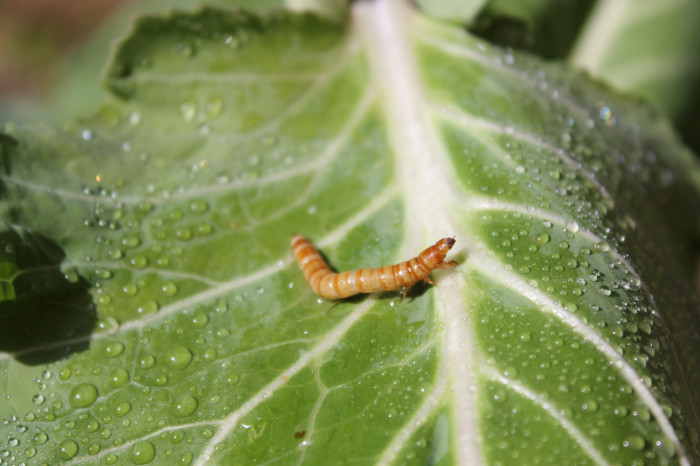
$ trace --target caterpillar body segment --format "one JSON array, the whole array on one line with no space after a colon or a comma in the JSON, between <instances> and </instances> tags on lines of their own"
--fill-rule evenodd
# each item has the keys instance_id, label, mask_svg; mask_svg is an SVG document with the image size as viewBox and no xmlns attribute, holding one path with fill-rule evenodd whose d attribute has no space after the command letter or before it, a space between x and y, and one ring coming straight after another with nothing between
<instances>
[{"instance_id":1,"label":"caterpillar body segment","mask_svg":"<svg viewBox=\"0 0 700 466\"><path fill-rule=\"evenodd\" d=\"M455 238L443 238L423 251L417 256L409 260L398 264L374 268L364 268L356 270L338 273L333 272L315 247L306 239L299 235L294 235L291 240L293 253L311 289L320 296L329 300L335 300L349 297L359 293L370 293L380 291L394 291L404 288L403 297L404 299L411 287L420 281L434 285L429 276L434 269L444 269L453 267L458 264L454 261L445 261L446 255L455 243Z\"/></svg>"}]
</instances>

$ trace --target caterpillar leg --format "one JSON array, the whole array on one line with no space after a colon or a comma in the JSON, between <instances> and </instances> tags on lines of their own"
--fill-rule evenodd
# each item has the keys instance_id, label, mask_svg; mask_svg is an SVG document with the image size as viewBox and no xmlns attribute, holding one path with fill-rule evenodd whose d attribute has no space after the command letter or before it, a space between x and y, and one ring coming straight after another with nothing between
<instances>
[{"instance_id":1,"label":"caterpillar leg","mask_svg":"<svg viewBox=\"0 0 700 466\"><path fill-rule=\"evenodd\" d=\"M447 269L452 268L458 265L459 264L455 261L454 260L447 262L443 262L435 266L435 268L442 269Z\"/></svg>"},{"instance_id":2,"label":"caterpillar leg","mask_svg":"<svg viewBox=\"0 0 700 466\"><path fill-rule=\"evenodd\" d=\"M404 300L414 285L412 285L404 287L404 290L402 294L402 300ZM430 275L426 277L421 280L428 285L430 285L434 286L436 284L431 280Z\"/></svg>"}]
</instances>

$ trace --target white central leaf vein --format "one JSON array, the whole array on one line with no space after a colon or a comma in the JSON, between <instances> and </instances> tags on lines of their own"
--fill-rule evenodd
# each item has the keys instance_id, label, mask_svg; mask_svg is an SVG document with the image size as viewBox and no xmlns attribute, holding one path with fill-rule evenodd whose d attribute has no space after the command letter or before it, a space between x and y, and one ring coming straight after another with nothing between
<instances>
[{"instance_id":1,"label":"white central leaf vein","mask_svg":"<svg viewBox=\"0 0 700 466\"><path fill-rule=\"evenodd\" d=\"M395 1L359 2L353 6L354 23L369 55L372 80L378 87L386 113L389 136L395 155L398 179L406 205L405 225L406 237L404 248L414 250L426 242L457 233L445 206L455 205L452 194L457 192L446 152L432 126L427 120L429 106L425 98L413 55L409 47L414 15L407 3ZM465 320L465 303L457 274L446 274L441 280L437 290L438 316L444 323L446 338L440 361L440 372L445 374L447 384L455 389L450 392L453 402L456 462L462 464L482 463L480 450L477 444L476 407L469 386L473 386L470 368L473 348L471 333Z\"/></svg>"}]
</instances>

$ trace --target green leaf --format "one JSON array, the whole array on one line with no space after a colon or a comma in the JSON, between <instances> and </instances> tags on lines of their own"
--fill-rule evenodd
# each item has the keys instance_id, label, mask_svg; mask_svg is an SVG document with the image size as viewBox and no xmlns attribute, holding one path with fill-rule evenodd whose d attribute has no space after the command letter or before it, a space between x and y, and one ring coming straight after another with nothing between
<instances>
[{"instance_id":1,"label":"green leaf","mask_svg":"<svg viewBox=\"0 0 700 466\"><path fill-rule=\"evenodd\" d=\"M690 0L676 0L661 2L650 0L633 2L601 0L596 5L569 58L570 63L587 71L618 89L644 97L658 109L670 117L677 117L687 110L688 96L694 94L700 75L700 64L697 51L700 46L700 30L697 26L700 21L700 3Z\"/></svg>"},{"instance_id":2,"label":"green leaf","mask_svg":"<svg viewBox=\"0 0 700 466\"><path fill-rule=\"evenodd\" d=\"M529 50L545 58L563 59L568 56L594 2L590 0L492 0L487 3L481 12L475 29L479 35L491 38L502 45Z\"/></svg>"},{"instance_id":3,"label":"green leaf","mask_svg":"<svg viewBox=\"0 0 700 466\"><path fill-rule=\"evenodd\" d=\"M697 463L698 305L691 280L700 223L699 168L665 123L640 104L615 96L559 65L498 49L451 26L426 19L401 2L356 2L350 24L337 24L310 14L252 13L205 8L141 18L118 47L106 74L111 94L95 117L57 129L40 125L6 125L3 143L3 216L8 225L56 246L65 288L85 282L97 319L88 335L70 332L0 353L1 435L3 462L35 464L126 464L377 463ZM437 286L417 289L404 301L396 291L330 302L313 295L291 255L288 241L294 232L309 236L338 270L378 266L407 259L440 238L455 235L457 268L432 274Z\"/></svg>"},{"instance_id":4,"label":"green leaf","mask_svg":"<svg viewBox=\"0 0 700 466\"><path fill-rule=\"evenodd\" d=\"M486 0L417 0L413 1L424 13L433 17L452 22L459 22L465 24L471 23L487 2Z\"/></svg>"},{"instance_id":5,"label":"green leaf","mask_svg":"<svg viewBox=\"0 0 700 466\"><path fill-rule=\"evenodd\" d=\"M58 81L47 102L44 102L49 120L61 123L94 112L94 108L106 95L100 79L104 66L104 59L110 52L115 37L123 34L124 27L133 16L158 13L170 8L180 9L193 7L200 3L196 0L143 0L138 2L126 2L100 26L94 34L66 59L59 76ZM235 7L260 10L284 6L283 0L235 0ZM232 4L231 0L207 0L207 5L229 8ZM326 4L326 11L330 9Z\"/></svg>"}]
</instances>

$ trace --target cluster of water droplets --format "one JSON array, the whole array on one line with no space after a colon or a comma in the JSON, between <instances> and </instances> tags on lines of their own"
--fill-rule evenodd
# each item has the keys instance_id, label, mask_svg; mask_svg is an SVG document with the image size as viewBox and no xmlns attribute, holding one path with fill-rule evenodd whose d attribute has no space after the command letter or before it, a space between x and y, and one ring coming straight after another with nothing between
<instances>
[{"instance_id":1,"label":"cluster of water droplets","mask_svg":"<svg viewBox=\"0 0 700 466\"><path fill-rule=\"evenodd\" d=\"M517 212L494 212L479 215L486 245L511 273L521 277L529 286L551 298L566 313L602 337L626 363L633 367L645 385L661 401L666 417L683 416L675 401L680 392L680 385L667 383L673 379L672 362L668 358L670 344L655 308L640 279L607 242L593 239L573 221L563 225ZM484 343L491 364L500 366L504 377L520 382L534 374L535 379L526 384L530 388L539 387L557 373L563 374L556 390L567 394L566 401L555 405L566 408L560 414L580 425L585 417L593 416L599 426L583 434L600 443L600 448L616 454L642 450L645 457L659 459L672 457L675 452L671 441L661 434L647 407L641 403L634 390L618 372L620 361L609 360L583 337L551 317L530 315L529 319L546 319L537 326L521 320L531 313L541 314L524 300L519 306L504 296L484 307L479 320L488 339ZM606 431L603 427L613 417L648 421L641 430L636 423L619 431L637 431L641 433L602 444ZM514 422L512 417L496 410L487 416L498 425ZM520 410L530 410L528 400L510 396L508 406L514 401L523 405ZM502 402L510 390L493 387L504 394L494 396L495 401ZM514 342L518 343L505 349L488 342ZM538 389L538 396L556 400L557 396L544 394ZM562 311L553 308L554 316Z\"/></svg>"}]
</instances>

